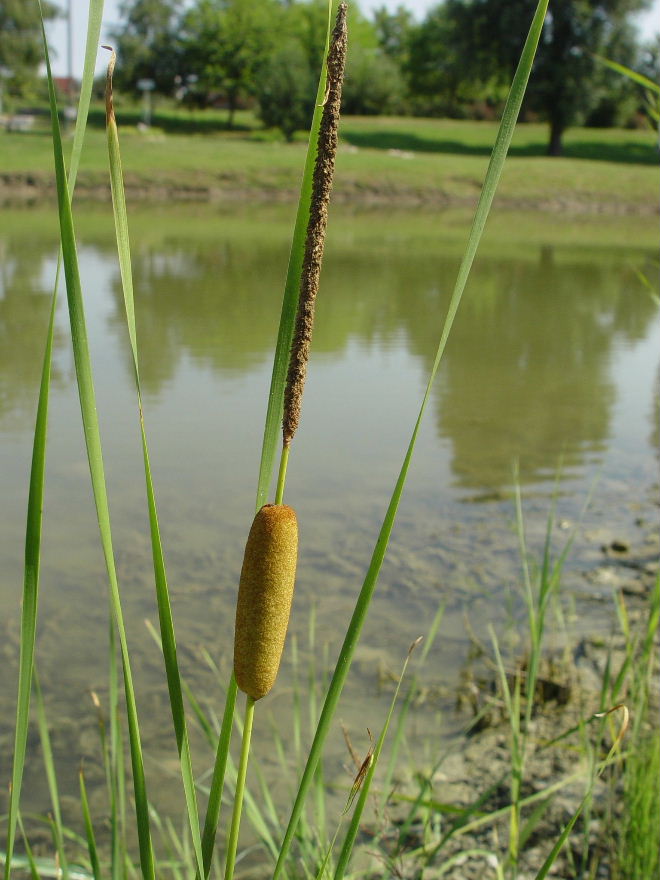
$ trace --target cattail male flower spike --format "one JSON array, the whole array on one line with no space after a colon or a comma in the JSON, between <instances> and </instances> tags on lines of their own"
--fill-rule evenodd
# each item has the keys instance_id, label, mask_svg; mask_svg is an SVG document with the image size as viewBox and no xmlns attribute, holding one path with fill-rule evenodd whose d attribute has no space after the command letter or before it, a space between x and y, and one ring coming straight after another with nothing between
<instances>
[{"instance_id":1,"label":"cattail male flower spike","mask_svg":"<svg viewBox=\"0 0 660 880\"><path fill-rule=\"evenodd\" d=\"M246 543L237 604L234 649L234 671L238 686L254 700L258 700L269 692L275 682L285 641L294 587L297 560L298 530L295 511L290 506L266 504L257 512Z\"/></svg>"},{"instance_id":2,"label":"cattail male flower spike","mask_svg":"<svg viewBox=\"0 0 660 880\"><path fill-rule=\"evenodd\" d=\"M284 397L283 436L284 447L289 447L298 426L312 335L316 295L318 290L328 216L328 206L332 184L338 140L338 129L342 87L347 48L347 5L343 1L339 6L327 58L327 86L317 144L317 152L312 187L310 215L307 229L297 312Z\"/></svg>"}]
</instances>

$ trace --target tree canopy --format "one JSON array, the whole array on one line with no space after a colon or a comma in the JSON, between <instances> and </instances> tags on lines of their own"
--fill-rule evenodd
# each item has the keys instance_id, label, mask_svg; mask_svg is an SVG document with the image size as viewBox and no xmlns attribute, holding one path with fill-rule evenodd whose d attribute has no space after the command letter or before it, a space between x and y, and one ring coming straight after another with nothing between
<instances>
[{"instance_id":1,"label":"tree canopy","mask_svg":"<svg viewBox=\"0 0 660 880\"><path fill-rule=\"evenodd\" d=\"M265 124L279 126L287 138L307 123L314 87L308 96L303 94L318 77L327 26L327 0L124 0L121 10L124 18L115 35L118 54L117 87L135 91L140 78L154 80L156 91L205 105L226 105L231 126L237 106L255 104ZM442 0L417 23L405 7L376 9L369 20L352 1L349 12L349 49L344 97L345 113L398 113L495 119L503 105L536 5L536 0ZM636 87L597 61L599 55L634 68L641 51L629 15L645 8L651 0L552 0L543 30L523 109L524 117L549 122L549 154L561 153L563 131L572 124L613 125L631 121L644 100ZM20 0L5 0L3 8L31 9Z\"/></svg>"},{"instance_id":2,"label":"tree canopy","mask_svg":"<svg viewBox=\"0 0 660 880\"><path fill-rule=\"evenodd\" d=\"M280 6L273 0L200 0L183 16L181 40L184 63L187 74L197 76L197 89L207 96L223 92L228 105L230 128L240 97L253 94L259 69L271 55L275 42Z\"/></svg>"},{"instance_id":3,"label":"tree canopy","mask_svg":"<svg viewBox=\"0 0 660 880\"><path fill-rule=\"evenodd\" d=\"M175 78L179 72L181 48L177 35L178 23L183 7L183 0L125 0L120 6L123 24L111 34L118 56L115 78L115 83L118 88L137 92L139 80L154 79L156 90L169 95L174 89Z\"/></svg>"},{"instance_id":4,"label":"tree canopy","mask_svg":"<svg viewBox=\"0 0 660 880\"><path fill-rule=\"evenodd\" d=\"M525 109L548 121L550 129L548 151L550 155L560 155L562 147L562 134L569 125L584 122L600 97L598 85L604 80L594 55L618 56L613 59L630 63L634 50L632 32L627 22L629 15L648 7L648 0L552 0L545 22L525 100ZM508 84L512 79L537 0L447 0L431 11L418 30L414 65L411 75L421 77L418 87L440 89L453 82ZM443 43L450 51L444 55L438 50Z\"/></svg>"},{"instance_id":5,"label":"tree canopy","mask_svg":"<svg viewBox=\"0 0 660 880\"><path fill-rule=\"evenodd\" d=\"M43 51L39 9L38 5L20 0L3 0L0 4L0 67L4 69L2 75L8 95L28 97L32 94L38 81L38 69L43 60ZM45 20L53 19L58 13L58 8L50 2L44 2L42 8Z\"/></svg>"}]
</instances>

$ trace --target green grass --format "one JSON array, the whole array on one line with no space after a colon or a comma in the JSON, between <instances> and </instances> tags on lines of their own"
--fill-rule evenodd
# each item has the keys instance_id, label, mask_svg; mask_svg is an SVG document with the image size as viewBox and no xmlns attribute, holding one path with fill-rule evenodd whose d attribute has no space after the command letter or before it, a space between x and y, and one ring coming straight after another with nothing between
<instances>
[{"instance_id":1,"label":"green grass","mask_svg":"<svg viewBox=\"0 0 660 880\"><path fill-rule=\"evenodd\" d=\"M342 145L337 164L336 195L361 202L373 200L474 204L498 127L495 123L405 118L345 118L341 128ZM645 131L573 129L566 133L566 155L559 159L545 157L546 126L529 124L517 127L496 204L541 209L652 212L656 210L657 153L652 135ZM204 198L212 190L251 191L257 198L280 192L295 197L305 148L303 139L289 145L255 127L255 118L246 113L239 117L240 130L211 134L181 134L181 126L156 127L149 133L122 129L122 155L129 194L139 187L159 198L158 188L178 189ZM4 174L31 175L44 182L51 173L50 139L46 133L0 135ZM89 130L78 190L107 186L105 138L100 129ZM198 124L197 131L213 130L213 125Z\"/></svg>"},{"instance_id":2,"label":"green grass","mask_svg":"<svg viewBox=\"0 0 660 880\"><path fill-rule=\"evenodd\" d=\"M612 699L621 699L623 694L631 712L631 722L622 774L612 780L609 795L614 804L623 801L622 815L619 820L614 806L608 815L604 836L608 844L612 868L611 873L613 880L642 880L657 876L660 869L660 853L657 830L660 825L660 738L658 734L656 698L658 666L657 635L660 622L660 578L657 578L648 600L648 615L642 619L639 633L631 627L626 606L621 598L619 602L619 616L626 646L625 659L622 669L625 675L612 675L608 696Z\"/></svg>"}]
</instances>

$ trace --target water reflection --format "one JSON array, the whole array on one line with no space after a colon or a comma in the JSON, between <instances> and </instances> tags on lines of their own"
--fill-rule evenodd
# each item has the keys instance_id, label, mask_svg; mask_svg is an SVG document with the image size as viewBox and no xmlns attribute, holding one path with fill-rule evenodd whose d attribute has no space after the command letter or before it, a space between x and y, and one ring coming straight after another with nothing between
<instances>
[{"instance_id":1,"label":"water reflection","mask_svg":"<svg viewBox=\"0 0 660 880\"><path fill-rule=\"evenodd\" d=\"M567 467L581 464L590 453L604 450L608 437L617 379L611 374L612 357L619 345L639 339L647 331L655 310L651 300L635 293L633 276L625 263L616 265L557 259L551 248L541 248L536 259L516 263L484 259L476 265L470 289L447 351L445 380L438 388L437 418L439 433L452 439L454 453L452 468L459 486L497 488L510 481L510 461L518 458L523 482L537 480L561 454Z\"/></svg>"},{"instance_id":2,"label":"water reflection","mask_svg":"<svg viewBox=\"0 0 660 880\"><path fill-rule=\"evenodd\" d=\"M155 248L141 251L133 263L142 384L147 392L158 394L166 383L171 381L186 356L191 357L196 364L223 373L242 373L268 358L273 344L273 328L278 312L278 282L282 276L282 253L261 249L257 257L248 242L225 242L204 245L194 241L176 241L165 249ZM122 334L125 323L121 286L118 278L113 286L116 310L110 324Z\"/></svg>"},{"instance_id":3,"label":"water reflection","mask_svg":"<svg viewBox=\"0 0 660 880\"><path fill-rule=\"evenodd\" d=\"M611 259L605 253L576 254L543 244L514 258L485 255L477 260L445 357L435 396L435 419L439 438L448 438L452 448L451 467L456 487L497 492L511 483L511 462L517 459L523 483L548 478L561 456L566 467L577 467L606 447L616 386L610 363L618 346L644 338L655 311L654 302L640 291L626 256ZM224 374L239 374L270 361L279 304L279 292L284 266L282 243L243 241L230 233L218 241L202 242L182 236L141 250L134 263L144 389L156 395L173 378L185 360ZM366 358L370 349L398 348L421 364L425 375L430 370L459 257L381 252L334 245L326 262L313 350L338 360L351 341L358 343ZM118 278L113 286L115 309L109 323L125 345L121 291Z\"/></svg>"},{"instance_id":4,"label":"water reflection","mask_svg":"<svg viewBox=\"0 0 660 880\"><path fill-rule=\"evenodd\" d=\"M33 409L39 383L50 308L49 290L45 289L45 279L49 278L51 286L57 247L52 238L32 240L20 235L8 235L0 236L0 422L5 428L28 425L33 419ZM62 334L56 334L54 341L55 350L62 345ZM61 377L56 368L52 376L53 383L58 384Z\"/></svg>"},{"instance_id":5,"label":"water reflection","mask_svg":"<svg viewBox=\"0 0 660 880\"><path fill-rule=\"evenodd\" d=\"M581 251L541 244L506 257L486 251L477 261L445 357L435 392L435 422L439 438L451 441L451 469L456 487L497 492L510 483L511 461L518 458L523 483L545 478L561 455L567 467L577 466L606 447L616 384L610 365L617 346L644 338L656 309L652 299L640 292L627 255L595 249ZM154 234L148 219L133 225L133 262L142 381L145 392L157 396L181 374L184 363L231 378L270 362L287 254L289 224L259 225L248 218L241 224L221 217L215 231L178 224L176 233ZM438 246L431 251L403 246L388 248L361 232L360 222L368 228L369 218L350 217L353 235L329 242L313 351L337 361L353 341L366 359L372 349L397 349L429 373L440 329L458 266L459 248ZM6 426L36 393L49 304L43 267L56 259L56 244L52 234L4 234L1 239L4 254L0 308L0 417ZM124 351L127 382L130 372L122 295L110 228L98 233L90 223L88 236L102 275L111 278L111 304L104 307L107 328Z\"/></svg>"}]
</instances>

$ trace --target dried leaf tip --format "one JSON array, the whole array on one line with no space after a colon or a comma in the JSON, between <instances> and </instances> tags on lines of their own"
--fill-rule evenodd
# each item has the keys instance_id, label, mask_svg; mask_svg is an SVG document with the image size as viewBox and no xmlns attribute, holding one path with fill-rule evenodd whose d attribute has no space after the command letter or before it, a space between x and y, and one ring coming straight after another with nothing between
<instances>
[{"instance_id":1,"label":"dried leaf tip","mask_svg":"<svg viewBox=\"0 0 660 880\"><path fill-rule=\"evenodd\" d=\"M113 121L114 123L115 119L113 101L113 91L112 80L116 62L116 52L110 45L102 45L102 48L111 52L111 56L108 64L106 78L105 98L106 116L106 125Z\"/></svg>"},{"instance_id":2,"label":"dried leaf tip","mask_svg":"<svg viewBox=\"0 0 660 880\"><path fill-rule=\"evenodd\" d=\"M347 48L347 4L342 2L339 6L327 56L327 85L317 144L317 151L312 186L310 213L307 229L297 312L289 360L289 366L284 396L283 439L285 447L289 446L298 427L312 336L316 295L318 290L327 223L328 206L332 184L338 140L338 129L342 88Z\"/></svg>"}]
</instances>

